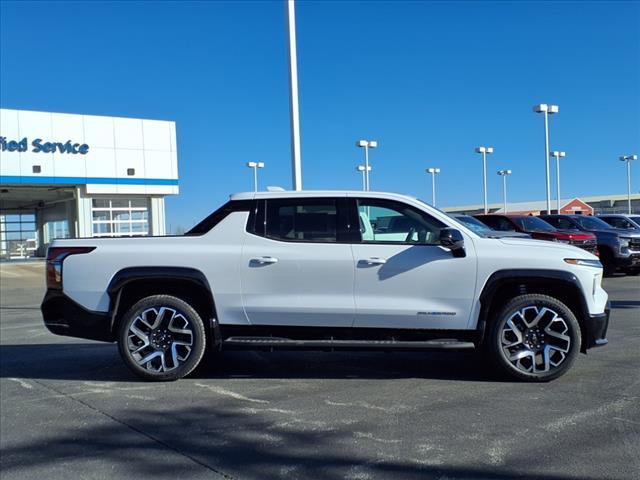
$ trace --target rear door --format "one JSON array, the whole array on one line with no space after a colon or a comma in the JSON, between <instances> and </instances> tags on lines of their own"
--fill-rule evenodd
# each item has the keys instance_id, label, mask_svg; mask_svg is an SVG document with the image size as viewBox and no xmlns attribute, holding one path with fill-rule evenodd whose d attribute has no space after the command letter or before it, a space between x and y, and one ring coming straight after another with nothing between
<instances>
[{"instance_id":1,"label":"rear door","mask_svg":"<svg viewBox=\"0 0 640 480\"><path fill-rule=\"evenodd\" d=\"M357 216L360 226L359 237L353 247L355 272L355 300L356 314L354 327L437 329L463 329L467 327L471 312L476 279L476 260L473 242L469 237L464 238L468 256L456 259L450 251L439 244L439 231L446 225L423 211L398 201L361 198L352 200L352 215Z\"/></svg>"},{"instance_id":2,"label":"rear door","mask_svg":"<svg viewBox=\"0 0 640 480\"><path fill-rule=\"evenodd\" d=\"M352 250L347 238L346 197L330 198L285 198L261 200L243 247L241 268L243 305L249 321L256 325L282 325L351 327L354 317L354 270Z\"/></svg>"}]
</instances>

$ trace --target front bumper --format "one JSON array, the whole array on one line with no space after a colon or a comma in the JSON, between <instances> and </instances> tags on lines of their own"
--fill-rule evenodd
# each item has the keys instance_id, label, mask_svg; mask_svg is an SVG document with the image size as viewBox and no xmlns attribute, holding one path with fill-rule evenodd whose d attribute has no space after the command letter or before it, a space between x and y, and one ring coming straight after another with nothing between
<instances>
[{"instance_id":1,"label":"front bumper","mask_svg":"<svg viewBox=\"0 0 640 480\"><path fill-rule=\"evenodd\" d=\"M53 334L110 342L114 340L111 330L111 316L105 312L96 312L88 310L78 304L58 290L49 289L46 293L41 306L44 322L47 329Z\"/></svg>"},{"instance_id":2,"label":"front bumper","mask_svg":"<svg viewBox=\"0 0 640 480\"><path fill-rule=\"evenodd\" d=\"M608 302L603 313L590 315L585 320L585 331L583 335L583 343L582 350L585 351L592 348L606 345L608 342L606 335L608 327L610 314L610 302Z\"/></svg>"},{"instance_id":3,"label":"front bumper","mask_svg":"<svg viewBox=\"0 0 640 480\"><path fill-rule=\"evenodd\" d=\"M640 253L633 253L628 256L624 257L615 257L615 265L617 268L621 268L640 267Z\"/></svg>"}]
</instances>

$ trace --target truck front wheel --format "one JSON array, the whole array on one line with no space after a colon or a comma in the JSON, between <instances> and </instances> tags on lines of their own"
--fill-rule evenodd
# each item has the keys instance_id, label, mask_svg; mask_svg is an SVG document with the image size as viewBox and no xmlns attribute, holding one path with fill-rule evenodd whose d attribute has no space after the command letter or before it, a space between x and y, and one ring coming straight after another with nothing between
<instances>
[{"instance_id":1,"label":"truck front wheel","mask_svg":"<svg viewBox=\"0 0 640 480\"><path fill-rule=\"evenodd\" d=\"M496 366L511 378L528 381L550 381L566 373L574 362L581 345L581 334L579 325L575 316L567 306L558 300L549 296L540 294L528 294L515 297L507 303L492 323L488 337L488 350Z\"/></svg>"},{"instance_id":2,"label":"truck front wheel","mask_svg":"<svg viewBox=\"0 0 640 480\"><path fill-rule=\"evenodd\" d=\"M137 375L147 380L158 381L171 381L184 377L194 370L201 360L205 350L206 341L204 325L198 313L187 303L179 298L167 295L154 295L142 299L132 306L122 319L118 336L118 343L120 354L128 368Z\"/></svg>"}]
</instances>

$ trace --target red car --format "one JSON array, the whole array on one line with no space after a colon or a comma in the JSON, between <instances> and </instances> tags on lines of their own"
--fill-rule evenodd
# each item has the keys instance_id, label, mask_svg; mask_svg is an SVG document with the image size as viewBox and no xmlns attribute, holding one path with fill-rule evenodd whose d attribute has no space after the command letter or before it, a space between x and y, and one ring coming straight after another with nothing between
<instances>
[{"instance_id":1,"label":"red car","mask_svg":"<svg viewBox=\"0 0 640 480\"><path fill-rule=\"evenodd\" d=\"M586 250L594 255L598 255L597 242L595 235L587 232L577 231L561 230L557 229L550 224L535 216L519 215L491 214L484 215L475 215L475 217L493 229L501 231L514 231L528 234L535 239L553 241L570 244Z\"/></svg>"}]
</instances>

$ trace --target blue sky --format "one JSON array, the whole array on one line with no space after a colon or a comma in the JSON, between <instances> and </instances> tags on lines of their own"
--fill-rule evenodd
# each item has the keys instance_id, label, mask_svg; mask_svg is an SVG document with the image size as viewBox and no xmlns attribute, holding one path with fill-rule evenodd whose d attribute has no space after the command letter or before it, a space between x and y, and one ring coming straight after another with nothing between
<instances>
[{"instance_id":1,"label":"blue sky","mask_svg":"<svg viewBox=\"0 0 640 480\"><path fill-rule=\"evenodd\" d=\"M502 200L498 168L512 168L508 197L514 201L544 199L543 119L530 110L535 103L559 103L561 112L550 120L552 148L568 151L562 167L562 196L625 193L627 174L617 156L627 153L640 153L640 2L381 2L297 2L298 55L304 188L359 189L362 181L354 166L362 162L362 151L354 146L358 138L378 139L380 147L372 153L372 189L398 191L430 199L430 186L425 167L441 167L437 182L438 206L482 202L481 162L473 147L493 145L496 153L489 157L489 202ZM168 225L188 227L226 200L228 193L252 189L252 178L245 161L265 161L266 167L260 174L261 185L291 186L289 136L286 20L283 1L235 2L2 2L0 18L0 105L11 108L176 120L177 124L181 194L167 199ZM640 191L640 161L633 174L633 191Z\"/></svg>"}]
</instances>

